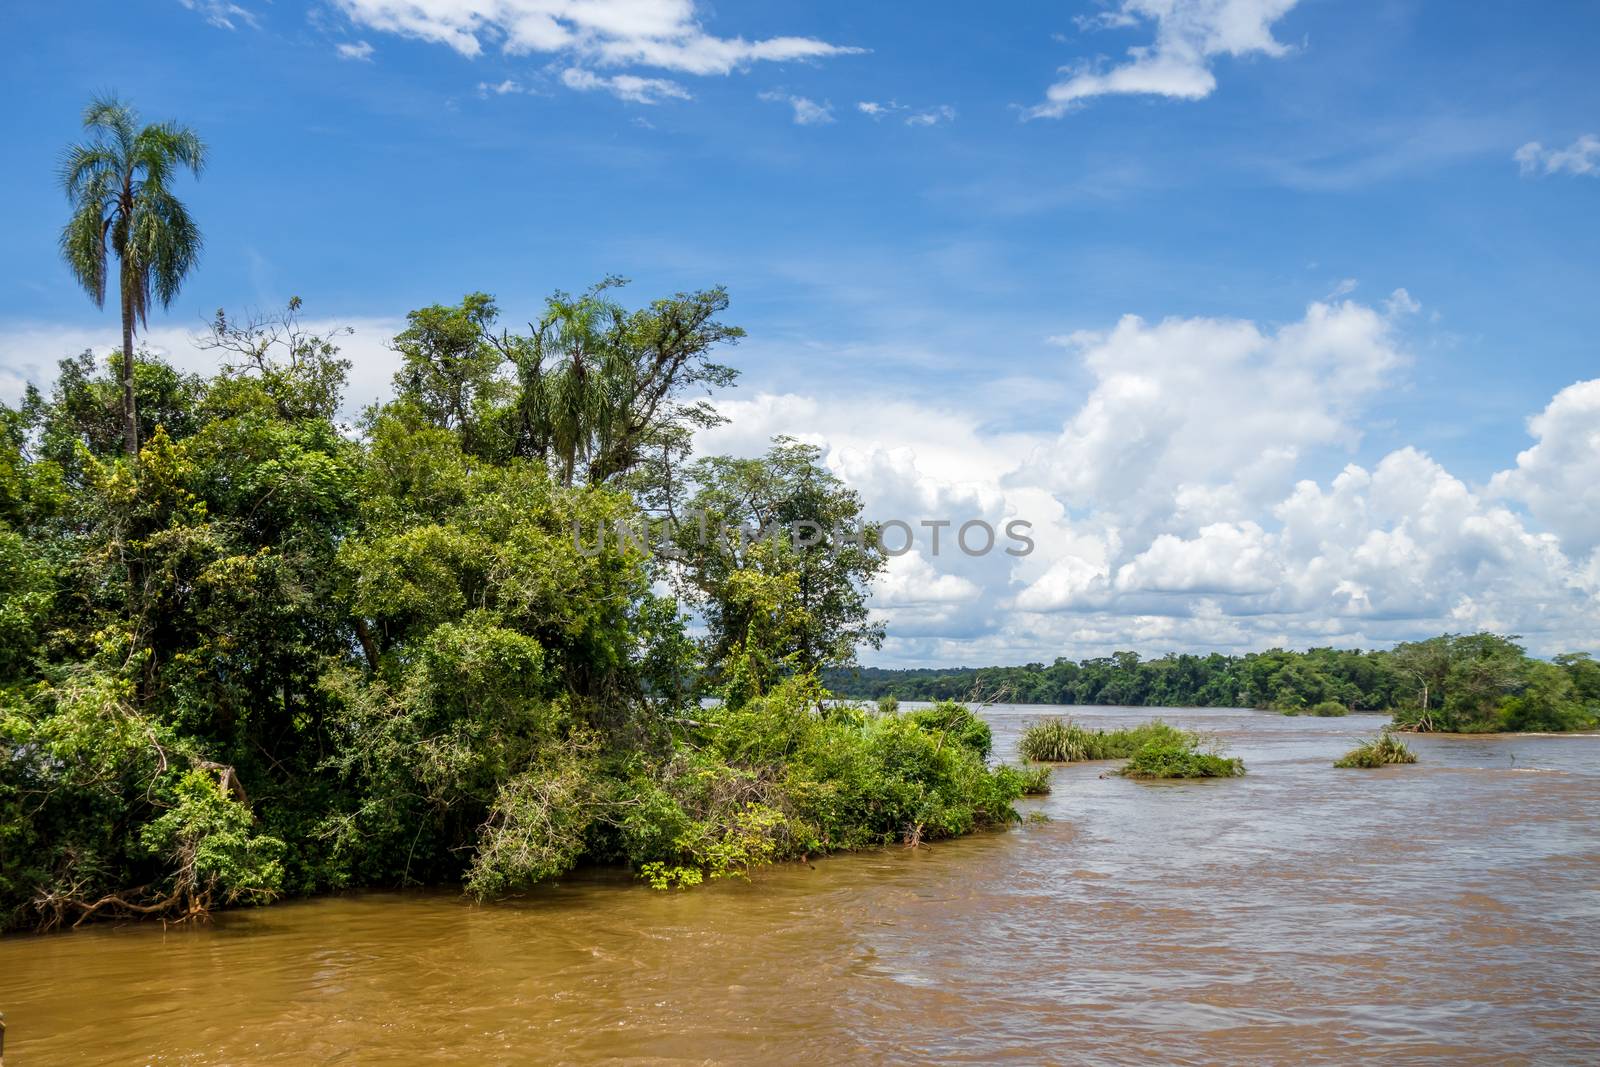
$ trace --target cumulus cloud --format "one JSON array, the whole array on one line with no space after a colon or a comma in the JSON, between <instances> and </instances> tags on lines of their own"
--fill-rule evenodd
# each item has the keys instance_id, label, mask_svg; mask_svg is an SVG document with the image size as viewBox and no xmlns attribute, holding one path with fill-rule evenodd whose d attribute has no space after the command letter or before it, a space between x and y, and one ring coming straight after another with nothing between
<instances>
[{"instance_id":1,"label":"cumulus cloud","mask_svg":"<svg viewBox=\"0 0 1600 1067\"><path fill-rule=\"evenodd\" d=\"M1537 443L1517 456L1515 467L1494 475L1489 489L1501 498L1522 503L1536 520L1559 536L1564 549L1575 556L1584 556L1600 546L1600 379L1577 383L1559 392L1544 410L1530 419L1527 427Z\"/></svg>"},{"instance_id":2,"label":"cumulus cloud","mask_svg":"<svg viewBox=\"0 0 1600 1067\"><path fill-rule=\"evenodd\" d=\"M581 91L605 91L627 102L654 105L665 99L692 99L691 94L681 85L668 79L648 78L625 74L604 76L579 68L569 68L562 72L561 81L569 88Z\"/></svg>"},{"instance_id":3,"label":"cumulus cloud","mask_svg":"<svg viewBox=\"0 0 1600 1067\"><path fill-rule=\"evenodd\" d=\"M1593 134L1584 134L1565 148L1545 148L1540 142L1534 141L1523 145L1512 155L1524 176L1549 175L1565 172L1576 175L1600 176L1600 138Z\"/></svg>"},{"instance_id":4,"label":"cumulus cloud","mask_svg":"<svg viewBox=\"0 0 1600 1067\"><path fill-rule=\"evenodd\" d=\"M757 40L713 35L704 29L694 0L364 0L335 0L335 4L356 25L448 46L463 56L475 57L491 46L509 55L550 54L571 57L599 67L650 67L696 75L726 74L757 62L808 60L858 53L863 49L837 45L811 37L783 36Z\"/></svg>"},{"instance_id":5,"label":"cumulus cloud","mask_svg":"<svg viewBox=\"0 0 1600 1067\"><path fill-rule=\"evenodd\" d=\"M828 467L861 493L874 519L981 518L1001 529L1008 518L1028 519L1037 549L1028 555L969 557L948 550L933 556L926 531L875 588L874 611L889 627L889 641L873 661L905 664L1011 662L1101 654L1115 649L1243 651L1281 645L1371 646L1478 627L1522 635L1537 653L1600 646L1600 380L1564 389L1528 426L1535 443L1489 485L1474 487L1418 448L1399 447L1366 463L1352 462L1373 403L1405 378L1404 325L1418 302L1402 289L1375 303L1313 302L1299 319L1277 326L1224 318L1122 319L1107 328L1062 336L1063 367L1087 378L1087 387L1064 411L1057 432L995 433L973 410L875 398L759 394L720 405L733 422L701 435L700 450L757 454L771 434L791 432L823 448Z\"/></svg>"},{"instance_id":6,"label":"cumulus cloud","mask_svg":"<svg viewBox=\"0 0 1600 1067\"><path fill-rule=\"evenodd\" d=\"M835 121L830 104L824 103L820 104L806 97L777 91L768 91L758 94L758 98L767 102L786 103L792 108L793 122L798 125L817 125L830 124Z\"/></svg>"},{"instance_id":7,"label":"cumulus cloud","mask_svg":"<svg viewBox=\"0 0 1600 1067\"><path fill-rule=\"evenodd\" d=\"M1127 61L1109 65L1104 58L1062 68L1063 78L1048 88L1045 101L1023 112L1027 118L1059 118L1089 98L1111 94L1147 94L1187 100L1203 99L1217 87L1211 64L1217 57L1259 55L1283 57L1289 49L1272 35L1272 25L1294 7L1298 0L1123 0L1117 8L1078 24L1085 29L1120 29L1154 22L1155 42L1129 48Z\"/></svg>"},{"instance_id":8,"label":"cumulus cloud","mask_svg":"<svg viewBox=\"0 0 1600 1067\"><path fill-rule=\"evenodd\" d=\"M357 61L370 62L375 50L373 46L363 39L362 41L340 43L336 48L336 54L343 59Z\"/></svg>"},{"instance_id":9,"label":"cumulus cloud","mask_svg":"<svg viewBox=\"0 0 1600 1067\"><path fill-rule=\"evenodd\" d=\"M1077 334L1063 340L1095 379L1083 405L1011 481L1048 483L1069 507L1101 512L1123 532L1147 541L1164 532L1185 532L1265 506L1308 452L1319 447L1355 447L1361 435L1356 414L1402 361L1390 317L1370 307L1347 301L1310 304L1303 319L1269 332L1248 321L1197 317L1150 323L1131 315L1103 334Z\"/></svg>"}]
</instances>

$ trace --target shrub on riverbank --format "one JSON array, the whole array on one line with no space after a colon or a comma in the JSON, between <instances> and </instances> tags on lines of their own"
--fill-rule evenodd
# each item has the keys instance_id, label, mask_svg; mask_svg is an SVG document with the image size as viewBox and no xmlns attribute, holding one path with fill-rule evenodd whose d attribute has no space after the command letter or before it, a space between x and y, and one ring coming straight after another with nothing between
<instances>
[{"instance_id":1,"label":"shrub on riverbank","mask_svg":"<svg viewBox=\"0 0 1600 1067\"><path fill-rule=\"evenodd\" d=\"M1392 734L1386 732L1379 737L1365 740L1334 763L1335 768L1359 768L1368 769L1397 764L1415 764L1418 760L1413 751Z\"/></svg>"},{"instance_id":2,"label":"shrub on riverbank","mask_svg":"<svg viewBox=\"0 0 1600 1067\"><path fill-rule=\"evenodd\" d=\"M852 708L816 713L821 692L809 678L792 679L744 706L708 709L696 728L660 764L638 766L593 805L594 835L609 855L629 864L656 888L683 887L708 879L746 876L755 867L787 859L900 843L915 844L1009 824L1017 819L1012 804L1020 795L1049 789L1042 777L1024 769L987 767L988 728L963 706L951 704L906 715L864 715Z\"/></svg>"},{"instance_id":3,"label":"shrub on riverbank","mask_svg":"<svg viewBox=\"0 0 1600 1067\"><path fill-rule=\"evenodd\" d=\"M1180 779L1234 777L1242 776L1245 772L1243 761L1200 749L1197 739L1190 736L1185 738L1152 741L1140 747L1117 773L1123 776L1138 779Z\"/></svg>"},{"instance_id":4,"label":"shrub on riverbank","mask_svg":"<svg viewBox=\"0 0 1600 1067\"><path fill-rule=\"evenodd\" d=\"M1020 767L1003 766L998 769L999 773L1016 776L1020 784L1021 795L1026 796L1048 795L1051 791L1051 769L1047 766L1035 765Z\"/></svg>"},{"instance_id":5,"label":"shrub on riverbank","mask_svg":"<svg viewBox=\"0 0 1600 1067\"><path fill-rule=\"evenodd\" d=\"M1025 730L1019 742L1019 752L1025 759L1036 762L1075 762L1127 758L1144 745L1155 741L1176 742L1192 736L1159 720L1115 730L1090 730L1065 717L1052 717L1033 722Z\"/></svg>"}]
</instances>

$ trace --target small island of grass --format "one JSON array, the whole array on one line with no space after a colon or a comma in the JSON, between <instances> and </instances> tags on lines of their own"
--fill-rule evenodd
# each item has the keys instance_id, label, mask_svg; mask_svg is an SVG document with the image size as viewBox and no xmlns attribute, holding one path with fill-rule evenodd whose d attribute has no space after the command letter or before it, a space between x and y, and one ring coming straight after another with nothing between
<instances>
[{"instance_id":1,"label":"small island of grass","mask_svg":"<svg viewBox=\"0 0 1600 1067\"><path fill-rule=\"evenodd\" d=\"M1365 740L1334 763L1335 768L1355 768L1370 769L1388 765L1417 763L1417 756L1410 748L1387 731L1379 737Z\"/></svg>"},{"instance_id":2,"label":"small island of grass","mask_svg":"<svg viewBox=\"0 0 1600 1067\"><path fill-rule=\"evenodd\" d=\"M1128 728L1112 730L1091 730L1065 717L1051 717L1035 721L1027 727L1019 743L1019 753L1027 760L1044 763L1064 763L1127 758L1150 742L1177 742L1193 736L1160 720L1156 720Z\"/></svg>"},{"instance_id":3,"label":"small island of grass","mask_svg":"<svg viewBox=\"0 0 1600 1067\"><path fill-rule=\"evenodd\" d=\"M1244 765L1241 759L1224 757L1203 747L1199 736L1158 720L1123 729L1091 730L1063 716L1037 720L1027 727L1019 743L1019 752L1025 759L1039 763L1065 763L1128 758L1128 764L1114 773L1140 779L1236 777L1244 774Z\"/></svg>"}]
</instances>

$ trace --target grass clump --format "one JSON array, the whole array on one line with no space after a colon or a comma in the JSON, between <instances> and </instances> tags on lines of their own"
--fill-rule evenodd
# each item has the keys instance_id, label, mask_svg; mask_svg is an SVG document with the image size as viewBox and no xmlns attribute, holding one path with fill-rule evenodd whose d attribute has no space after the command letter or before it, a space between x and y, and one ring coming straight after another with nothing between
<instances>
[{"instance_id":1,"label":"grass clump","mask_svg":"<svg viewBox=\"0 0 1600 1067\"><path fill-rule=\"evenodd\" d=\"M1245 773L1244 763L1241 759L1225 757L1214 752L1202 750L1196 738L1187 734L1181 739L1152 741L1137 749L1127 764L1117 772L1126 777L1146 780L1239 777Z\"/></svg>"},{"instance_id":2,"label":"grass clump","mask_svg":"<svg viewBox=\"0 0 1600 1067\"><path fill-rule=\"evenodd\" d=\"M1334 763L1335 768L1359 768L1368 769L1397 764L1413 764L1417 762L1417 756L1409 747L1388 732L1376 738L1365 740Z\"/></svg>"},{"instance_id":3,"label":"grass clump","mask_svg":"<svg viewBox=\"0 0 1600 1067\"><path fill-rule=\"evenodd\" d=\"M1027 727L1019 743L1019 752L1025 759L1036 762L1058 763L1127 758L1149 743L1178 743L1186 739L1193 741L1193 736L1159 720L1119 730L1089 730L1068 718L1055 717L1038 720Z\"/></svg>"}]
</instances>

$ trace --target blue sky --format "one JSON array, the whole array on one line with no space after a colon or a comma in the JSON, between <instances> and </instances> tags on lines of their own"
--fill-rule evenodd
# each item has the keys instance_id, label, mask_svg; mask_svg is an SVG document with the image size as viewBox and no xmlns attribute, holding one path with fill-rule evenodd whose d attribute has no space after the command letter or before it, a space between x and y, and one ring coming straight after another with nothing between
<instances>
[{"instance_id":1,"label":"blue sky","mask_svg":"<svg viewBox=\"0 0 1600 1067\"><path fill-rule=\"evenodd\" d=\"M1593 74L1600 15L1595 5L1251 0L1149 0L1011 5L691 3L687 0L276 0L152 0L147 4L11 5L2 15L8 166L0 171L10 253L0 265L0 394L47 375L56 358L116 330L74 287L54 248L65 210L52 168L90 92L114 88L152 118L181 117L209 141L211 168L185 191L209 241L203 266L150 337L172 349L217 306L273 305L299 293L313 316L357 323L358 391L382 386L382 331L408 309L478 289L494 292L513 323L533 315L543 294L620 272L638 297L721 282L732 290L731 320L748 328L734 408L749 425L707 443L749 449L773 431L812 434L870 499L926 479L919 506L1061 507L1047 559L1008 573L926 558L879 597L904 632L884 662L1006 659L1124 647L1381 642L1443 625L1559 626L1555 644L1595 645L1594 538L1565 486L1600 480L1587 440L1588 392L1567 397L1536 473L1517 466L1535 416L1600 367L1600 143L1600 81ZM1373 518L1349 545L1293 554L1283 509L1303 478L1327 491L1349 463L1369 472L1409 448L1473 498L1453 533L1509 515L1524 548L1551 537L1561 558L1489 576L1482 545L1452 548L1414 512ZM1224 439L1270 397L1329 420L1324 433L1257 427L1218 451L1233 467L1152 466L1162 492L1133 506L1118 486L1045 470L1069 460L1115 466L1088 423L1124 381L1114 328L1135 314L1164 352L1136 374L1165 387L1160 430L1142 414L1127 435L1203 450L1208 433L1169 432L1179 419L1206 419ZM1305 349L1200 374L1214 391L1183 386L1182 369L1217 357L1218 337L1156 334L1158 323L1246 323L1267 340L1304 325L1314 302L1370 312L1363 340L1309 370L1308 392L1274 392L1261 377L1307 370ZM1448 596L1378 603L1407 576L1358 572L1361 547L1396 534L1441 553L1421 585L1455 582ZM1212 574L1212 549L1250 559L1257 527L1274 590ZM1243 492L1238 456L1276 449L1293 455ZM1285 577L1320 559L1325 583L1286 606ZM1180 544L1188 572L1138 585L1160 560L1164 536ZM1341 581L1366 588L1366 608L1329 600ZM952 599L917 604L914 591L944 579ZM1185 387L1209 411L1174 414ZM1030 604L1040 617L1021 628L1003 621Z\"/></svg>"}]
</instances>

